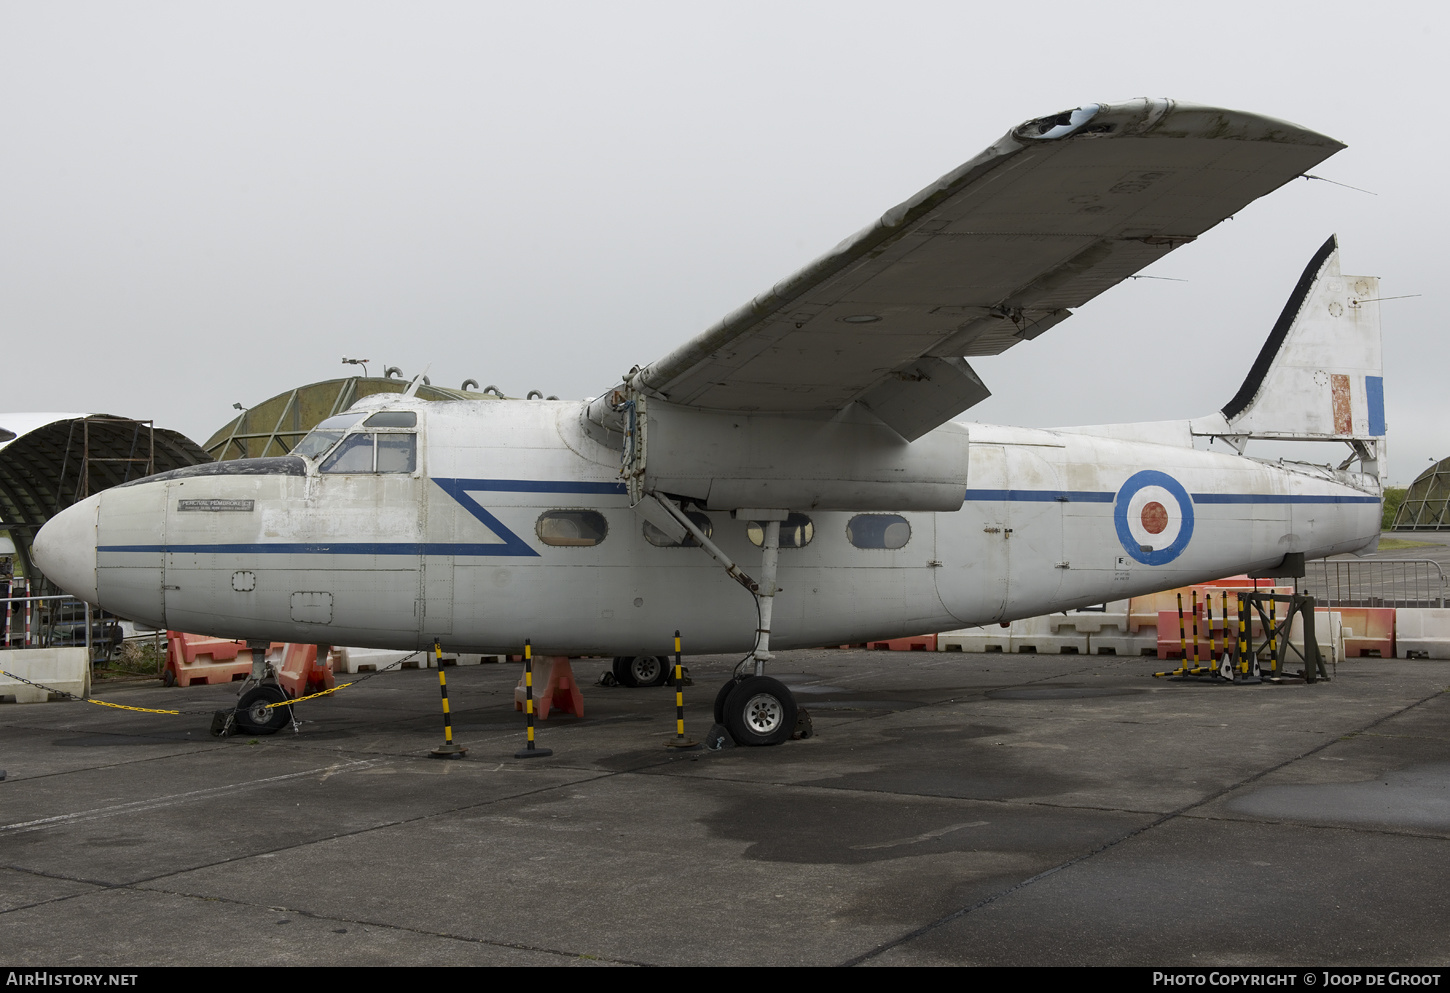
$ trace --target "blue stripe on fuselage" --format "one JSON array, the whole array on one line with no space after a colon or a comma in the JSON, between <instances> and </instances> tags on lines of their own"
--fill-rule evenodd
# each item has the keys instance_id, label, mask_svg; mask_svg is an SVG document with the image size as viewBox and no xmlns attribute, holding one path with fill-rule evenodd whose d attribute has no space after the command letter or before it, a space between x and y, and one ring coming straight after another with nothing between
<instances>
[{"instance_id":1,"label":"blue stripe on fuselage","mask_svg":"<svg viewBox=\"0 0 1450 993\"><path fill-rule=\"evenodd\" d=\"M1236 494L1194 493L1189 495L1195 504L1345 504L1380 503L1379 497L1352 495L1271 494ZM968 489L965 500L979 502L1042 502L1113 503L1116 493L1096 491L1036 490L1010 490Z\"/></svg>"}]
</instances>

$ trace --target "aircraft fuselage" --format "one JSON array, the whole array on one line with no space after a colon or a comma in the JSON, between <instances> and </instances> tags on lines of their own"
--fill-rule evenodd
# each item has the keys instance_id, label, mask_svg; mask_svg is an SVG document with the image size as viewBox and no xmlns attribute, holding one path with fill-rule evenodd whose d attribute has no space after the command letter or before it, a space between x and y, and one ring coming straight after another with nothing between
<instances>
[{"instance_id":1,"label":"aircraft fuselage","mask_svg":"<svg viewBox=\"0 0 1450 993\"><path fill-rule=\"evenodd\" d=\"M321 472L336 453L220 463L137 481L90 497L54 518L36 544L52 580L111 611L158 626L228 637L413 649L438 641L457 651L517 652L527 638L541 655L665 653L677 628L691 653L748 651L754 642L755 602L701 548L666 545L630 505L615 451L590 439L581 427L579 404L541 401L404 403L417 414L416 428L377 435L375 462ZM1073 433L947 423L932 441L961 455L963 503L952 512L857 513L799 507L784 526L771 642L777 649L856 642L1044 614L1275 565L1293 551L1312 558L1366 547L1379 533L1380 499L1377 480L1352 473L1286 467L1232 455ZM713 541L747 571L760 561L759 528L723 509L689 506ZM384 445L413 446L411 458L385 466Z\"/></svg>"}]
</instances>

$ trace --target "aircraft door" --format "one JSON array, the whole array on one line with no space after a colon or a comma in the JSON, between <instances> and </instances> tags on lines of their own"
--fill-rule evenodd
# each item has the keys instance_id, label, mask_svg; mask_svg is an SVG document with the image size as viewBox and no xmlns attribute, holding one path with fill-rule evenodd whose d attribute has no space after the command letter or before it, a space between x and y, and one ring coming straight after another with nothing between
<instances>
[{"instance_id":1,"label":"aircraft door","mask_svg":"<svg viewBox=\"0 0 1450 993\"><path fill-rule=\"evenodd\" d=\"M978 624L996 620L1002 615L1007 599L1009 561L1005 533L1007 526L1007 506L994 492L1005 488L1007 466L1005 452L1001 446L972 444L970 451L967 499L960 511L936 515L936 553L933 559L941 564L934 569L938 594L949 613L965 624Z\"/></svg>"},{"instance_id":2,"label":"aircraft door","mask_svg":"<svg viewBox=\"0 0 1450 993\"><path fill-rule=\"evenodd\" d=\"M158 550L106 551L97 555L97 590L99 599L119 614L161 626L164 622L165 592L163 588L166 552ZM97 545L109 548L137 547L158 549L166 544L166 511L169 490L163 483L111 489L103 496L104 510L98 517Z\"/></svg>"},{"instance_id":3,"label":"aircraft door","mask_svg":"<svg viewBox=\"0 0 1450 993\"><path fill-rule=\"evenodd\" d=\"M1024 610L1030 615L1047 611L1057 597L1063 578L1063 522L1066 500L1056 469L1035 446L1005 446L1008 485L1007 520L1004 543L1008 549L1007 612L1020 617Z\"/></svg>"},{"instance_id":4,"label":"aircraft door","mask_svg":"<svg viewBox=\"0 0 1450 993\"><path fill-rule=\"evenodd\" d=\"M950 613L966 624L988 623L1007 615L1020 616L1023 609L1040 611L1056 596L1062 580L1063 501L1056 469L1034 446L972 444L966 502L959 512L938 515L937 559L941 564L936 570L938 593Z\"/></svg>"},{"instance_id":5,"label":"aircraft door","mask_svg":"<svg viewBox=\"0 0 1450 993\"><path fill-rule=\"evenodd\" d=\"M417 612L421 645L430 645L435 638L444 639L453 634L454 577L455 557L449 552L456 540L458 503L436 485L428 485L422 503L424 544L422 549Z\"/></svg>"},{"instance_id":6,"label":"aircraft door","mask_svg":"<svg viewBox=\"0 0 1450 993\"><path fill-rule=\"evenodd\" d=\"M195 484L188 488L186 480L169 480L155 490L163 494L164 505L163 545L168 547L162 556L161 588L166 627L179 631L215 633L221 612L217 588L218 554L211 548L233 537L226 529L232 515L222 511L212 511L212 507L229 505L230 501L191 495L203 489ZM142 485L135 490L147 490L153 487Z\"/></svg>"}]
</instances>

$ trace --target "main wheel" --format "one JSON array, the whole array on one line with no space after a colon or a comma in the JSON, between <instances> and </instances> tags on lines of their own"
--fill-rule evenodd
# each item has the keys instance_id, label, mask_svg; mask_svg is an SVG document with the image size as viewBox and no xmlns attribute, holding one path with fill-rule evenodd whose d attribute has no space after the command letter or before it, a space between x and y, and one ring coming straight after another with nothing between
<instances>
[{"instance_id":1,"label":"main wheel","mask_svg":"<svg viewBox=\"0 0 1450 993\"><path fill-rule=\"evenodd\" d=\"M236 724L245 733L261 735L272 734L288 725L292 719L291 706L283 706L268 708L267 704L282 703L289 699L281 687L271 684L264 684L244 693L238 702L236 712Z\"/></svg>"},{"instance_id":2,"label":"main wheel","mask_svg":"<svg viewBox=\"0 0 1450 993\"><path fill-rule=\"evenodd\" d=\"M653 656L636 656L615 658L613 669L616 679L622 684L629 687L644 687L661 685L669 679L670 668L663 657Z\"/></svg>"},{"instance_id":3,"label":"main wheel","mask_svg":"<svg viewBox=\"0 0 1450 993\"><path fill-rule=\"evenodd\" d=\"M720 687L714 702L713 713L716 724L725 725L725 706L730 693L738 686L740 679L732 678Z\"/></svg>"},{"instance_id":4,"label":"main wheel","mask_svg":"<svg viewBox=\"0 0 1450 993\"><path fill-rule=\"evenodd\" d=\"M638 656L633 659L631 666L631 671L639 686L660 686L670 679L671 667L664 656Z\"/></svg>"},{"instance_id":5,"label":"main wheel","mask_svg":"<svg viewBox=\"0 0 1450 993\"><path fill-rule=\"evenodd\" d=\"M774 745L789 739L795 726L798 710L797 705L790 691L780 681L764 676L750 676L740 682L729 695L724 706L725 725L739 745Z\"/></svg>"}]
</instances>

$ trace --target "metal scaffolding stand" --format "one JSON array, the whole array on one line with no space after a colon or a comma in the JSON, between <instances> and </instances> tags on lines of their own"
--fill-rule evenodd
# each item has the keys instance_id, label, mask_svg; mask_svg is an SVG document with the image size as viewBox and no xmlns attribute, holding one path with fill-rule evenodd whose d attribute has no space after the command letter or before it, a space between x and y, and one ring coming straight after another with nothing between
<instances>
[{"instance_id":1,"label":"metal scaffolding stand","mask_svg":"<svg viewBox=\"0 0 1450 993\"><path fill-rule=\"evenodd\" d=\"M1264 634L1264 642L1257 647L1253 644L1251 623L1241 637L1234 668L1235 680L1260 667L1259 660L1266 656L1268 665L1262 669L1264 681L1277 683L1296 679L1311 683L1330 679L1315 635L1316 599L1308 595L1246 591L1240 594L1240 618L1244 618L1246 605L1258 615ZM1289 637L1295 616L1303 618L1303 652L1294 646ZM1298 656L1304 668L1296 672L1285 670L1289 651ZM1279 603L1288 606L1281 618L1277 610Z\"/></svg>"}]
</instances>

